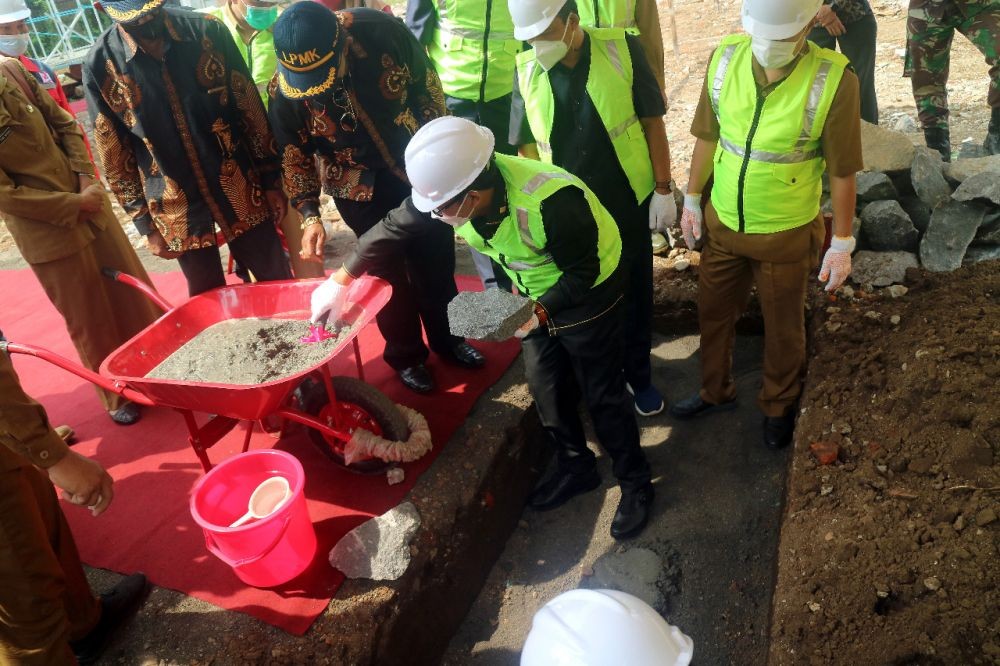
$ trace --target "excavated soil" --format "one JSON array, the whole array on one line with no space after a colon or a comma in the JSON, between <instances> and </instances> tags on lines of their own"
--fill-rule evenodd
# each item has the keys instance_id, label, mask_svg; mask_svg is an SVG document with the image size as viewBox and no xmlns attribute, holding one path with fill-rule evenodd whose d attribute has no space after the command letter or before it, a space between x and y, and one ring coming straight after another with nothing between
<instances>
[{"instance_id":1,"label":"excavated soil","mask_svg":"<svg viewBox=\"0 0 1000 666\"><path fill-rule=\"evenodd\" d=\"M154 378L243 385L259 384L296 374L320 363L338 343L350 334L351 328L346 326L340 328L334 337L315 343L303 343L299 341L308 331L308 323L301 320L247 318L223 321L208 327L181 347L146 375Z\"/></svg>"},{"instance_id":2,"label":"excavated soil","mask_svg":"<svg viewBox=\"0 0 1000 666\"><path fill-rule=\"evenodd\" d=\"M810 367L798 424L780 545L778 582L774 598L771 664L1000 664L1000 521L1000 388L1000 262L990 262L943 275L911 271L907 277L908 293L894 300L885 293L835 300L817 293L813 303ZM819 455L835 458L832 464L820 464Z\"/></svg>"}]
</instances>

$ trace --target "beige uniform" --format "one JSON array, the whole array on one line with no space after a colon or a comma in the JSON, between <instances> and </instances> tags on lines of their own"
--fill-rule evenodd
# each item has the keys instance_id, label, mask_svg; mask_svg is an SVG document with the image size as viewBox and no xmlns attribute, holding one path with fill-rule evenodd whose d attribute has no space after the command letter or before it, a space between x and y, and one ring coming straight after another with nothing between
<instances>
[{"instance_id":1,"label":"beige uniform","mask_svg":"<svg viewBox=\"0 0 1000 666\"><path fill-rule=\"evenodd\" d=\"M79 174L94 175L78 124L39 87L32 76L25 74L33 102L17 83L0 74L0 212L23 257L35 273L51 302L63 317L83 365L95 371L107 355L162 314L157 307L137 291L101 276L103 266L122 271L148 282L147 275L111 209L108 198L101 211L80 220ZM97 389L105 409L116 410L123 400L119 395Z\"/></svg>"}]
</instances>

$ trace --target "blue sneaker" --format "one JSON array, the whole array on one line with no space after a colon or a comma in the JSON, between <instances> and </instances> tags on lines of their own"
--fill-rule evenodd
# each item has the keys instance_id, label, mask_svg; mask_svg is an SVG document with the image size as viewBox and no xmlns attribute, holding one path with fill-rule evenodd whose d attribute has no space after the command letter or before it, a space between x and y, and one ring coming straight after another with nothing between
<instances>
[{"instance_id":1,"label":"blue sneaker","mask_svg":"<svg viewBox=\"0 0 1000 666\"><path fill-rule=\"evenodd\" d=\"M647 417L653 416L662 412L665 408L665 402L660 392L651 384L637 393L627 382L626 389L634 398L634 406L637 413L642 416Z\"/></svg>"}]
</instances>

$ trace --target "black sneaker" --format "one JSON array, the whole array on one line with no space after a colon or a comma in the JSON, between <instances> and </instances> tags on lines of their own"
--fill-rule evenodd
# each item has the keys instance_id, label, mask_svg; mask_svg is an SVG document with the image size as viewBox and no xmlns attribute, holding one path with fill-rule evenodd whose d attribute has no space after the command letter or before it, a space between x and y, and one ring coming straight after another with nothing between
<instances>
[{"instance_id":1,"label":"black sneaker","mask_svg":"<svg viewBox=\"0 0 1000 666\"><path fill-rule=\"evenodd\" d=\"M70 646L81 666L86 666L97 662L112 640L126 623L138 610L145 598L149 587L145 574L135 573L123 579L108 592L100 595L101 613L99 621L87 635L78 641L70 641Z\"/></svg>"}]
</instances>

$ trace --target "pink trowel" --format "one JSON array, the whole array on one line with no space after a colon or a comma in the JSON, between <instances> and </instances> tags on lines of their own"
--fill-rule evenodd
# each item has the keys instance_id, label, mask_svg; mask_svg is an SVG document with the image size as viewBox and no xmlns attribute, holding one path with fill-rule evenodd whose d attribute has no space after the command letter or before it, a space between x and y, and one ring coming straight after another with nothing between
<instances>
[{"instance_id":1,"label":"pink trowel","mask_svg":"<svg viewBox=\"0 0 1000 666\"><path fill-rule=\"evenodd\" d=\"M300 338L300 342L304 344L320 342L332 338L337 337L328 331L325 325L330 313L326 313L316 323L310 322L309 330L308 334Z\"/></svg>"}]
</instances>

